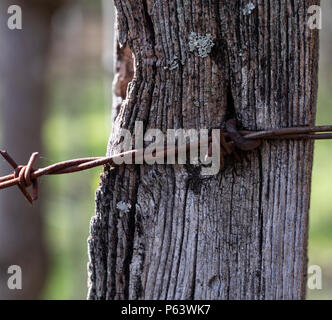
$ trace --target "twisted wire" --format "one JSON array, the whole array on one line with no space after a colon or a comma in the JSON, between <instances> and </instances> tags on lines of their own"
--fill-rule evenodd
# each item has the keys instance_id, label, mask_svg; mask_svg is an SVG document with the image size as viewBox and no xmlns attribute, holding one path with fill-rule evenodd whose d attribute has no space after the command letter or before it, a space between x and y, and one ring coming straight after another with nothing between
<instances>
[{"instance_id":1,"label":"twisted wire","mask_svg":"<svg viewBox=\"0 0 332 320\"><path fill-rule=\"evenodd\" d=\"M34 169L34 165L38 156L37 152L33 153L28 161L27 165L18 165L14 159L5 151L0 150L0 153L13 169L13 173L6 176L0 177L0 190L17 185L19 189L30 204L38 199L38 179L43 176L48 175L55 175L72 173L90 169L98 166L107 165L114 167L118 166L116 159L131 155L133 164L135 164L135 160L142 159L144 161L153 160L173 154L177 155L182 151L188 152L195 144L199 148L204 146L208 146L208 155L211 156L213 147L212 140L212 136L207 139L170 148L165 147L156 149L151 155L145 156L145 149L137 149L120 153L109 157L95 157L74 159L57 163L40 169ZM240 157L237 151L239 150L247 152L257 148L261 145L262 140L303 139L317 140L322 139L332 139L332 131L332 126L293 127L260 131L254 131L238 130L236 120L232 119L226 122L226 130L220 132L220 168L223 169L225 164L225 157L232 155L239 161ZM32 192L31 195L27 189L32 186Z\"/></svg>"}]
</instances>

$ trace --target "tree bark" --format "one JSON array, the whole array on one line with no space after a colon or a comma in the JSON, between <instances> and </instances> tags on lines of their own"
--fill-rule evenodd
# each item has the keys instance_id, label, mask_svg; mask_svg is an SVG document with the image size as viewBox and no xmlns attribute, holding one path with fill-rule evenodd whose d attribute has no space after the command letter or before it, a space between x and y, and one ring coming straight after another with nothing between
<instances>
[{"instance_id":1,"label":"tree bark","mask_svg":"<svg viewBox=\"0 0 332 320\"><path fill-rule=\"evenodd\" d=\"M305 141L266 141L260 148L246 155L247 161L229 160L225 169L217 175L209 177L201 175L199 165L128 165L114 169L105 168L96 197L96 212L91 223L89 276L89 299L301 299L305 298L307 257L308 214L313 153L313 143ZM236 118L246 130L256 130L314 124L317 91L318 47L318 31L307 28L308 7L320 1L254 0L254 8L247 10L248 1L209 1L115 0L118 13L117 39L120 46L128 44L134 56L135 72L114 125L107 154L119 153L119 128L126 128L133 131L135 120L144 121L144 129L159 128L164 132L170 128L198 129L220 127L229 118ZM211 51L200 51L189 44L193 32L206 38L210 33L213 44ZM123 215L116 206L121 200L132 205L129 213Z\"/></svg>"}]
</instances>

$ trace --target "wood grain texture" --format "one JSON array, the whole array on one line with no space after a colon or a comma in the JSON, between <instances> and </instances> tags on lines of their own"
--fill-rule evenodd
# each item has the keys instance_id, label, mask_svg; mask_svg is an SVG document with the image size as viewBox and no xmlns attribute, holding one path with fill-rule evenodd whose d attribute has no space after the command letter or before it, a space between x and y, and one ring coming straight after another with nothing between
<instances>
[{"instance_id":1,"label":"wood grain texture","mask_svg":"<svg viewBox=\"0 0 332 320\"><path fill-rule=\"evenodd\" d=\"M264 143L258 150L248 153L246 161L229 161L225 170L212 177L201 176L199 166L187 165L128 166L104 171L96 196L96 212L91 223L89 276L89 299L303 299L305 294L307 259L308 211L309 205L313 147L313 142L274 141ZM228 117L236 117L245 129L264 129L314 124L316 107L318 56L318 32L310 30L306 25L308 7L319 1L254 0L255 9L249 15L242 13L248 1L179 0L175 1L149 0L115 0L118 13L118 45L128 44L134 56L134 78L129 84L126 98L115 121L108 149L109 154L119 151L119 127L133 130L135 121L142 120L146 128L158 128L165 132L169 128L206 128L219 127ZM214 45L208 56L202 59L196 51L190 51L189 43L192 32L201 35L211 34ZM120 200L131 204L131 211L124 215L116 208Z\"/></svg>"}]
</instances>

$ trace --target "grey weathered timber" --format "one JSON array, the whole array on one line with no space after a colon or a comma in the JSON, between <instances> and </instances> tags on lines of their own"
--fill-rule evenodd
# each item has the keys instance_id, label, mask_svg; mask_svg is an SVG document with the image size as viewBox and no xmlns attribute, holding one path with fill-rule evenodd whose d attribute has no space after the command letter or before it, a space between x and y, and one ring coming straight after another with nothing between
<instances>
[{"instance_id":1,"label":"grey weathered timber","mask_svg":"<svg viewBox=\"0 0 332 320\"><path fill-rule=\"evenodd\" d=\"M258 150L248 153L246 161L228 160L226 168L216 176L201 177L199 167L190 165L129 165L111 170L106 168L96 195L96 212L91 222L89 277L89 299L301 299L305 297L307 257L308 214L313 153L313 143L301 141L266 141ZM255 130L314 124L316 103L318 58L318 31L309 29L306 23L309 17L307 9L320 1L255 0L253 10L246 10L249 1L235 1L183 0L171 1L115 0L118 13L117 39L120 46L128 44L134 56L135 72L115 122L108 148L109 155L119 151L119 127L133 129L136 120L142 120L146 128L158 128L164 131L169 128L207 128L218 127L231 117L238 119L243 128ZM116 205L121 201L132 205L128 213L120 212ZM207 40L210 34L213 45L207 41L207 48L200 42L193 42L194 36Z\"/></svg>"}]
</instances>

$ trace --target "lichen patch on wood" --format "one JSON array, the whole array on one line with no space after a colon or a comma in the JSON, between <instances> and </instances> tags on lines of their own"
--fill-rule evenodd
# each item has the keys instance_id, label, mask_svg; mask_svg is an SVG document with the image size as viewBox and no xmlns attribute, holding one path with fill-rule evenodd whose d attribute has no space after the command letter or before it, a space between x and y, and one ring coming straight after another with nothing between
<instances>
[{"instance_id":1,"label":"lichen patch on wood","mask_svg":"<svg viewBox=\"0 0 332 320\"><path fill-rule=\"evenodd\" d=\"M189 38L189 48L191 52L195 52L197 51L198 56L202 58L206 58L210 54L212 49L214 45L211 34L202 35L194 32L191 32Z\"/></svg>"}]
</instances>

